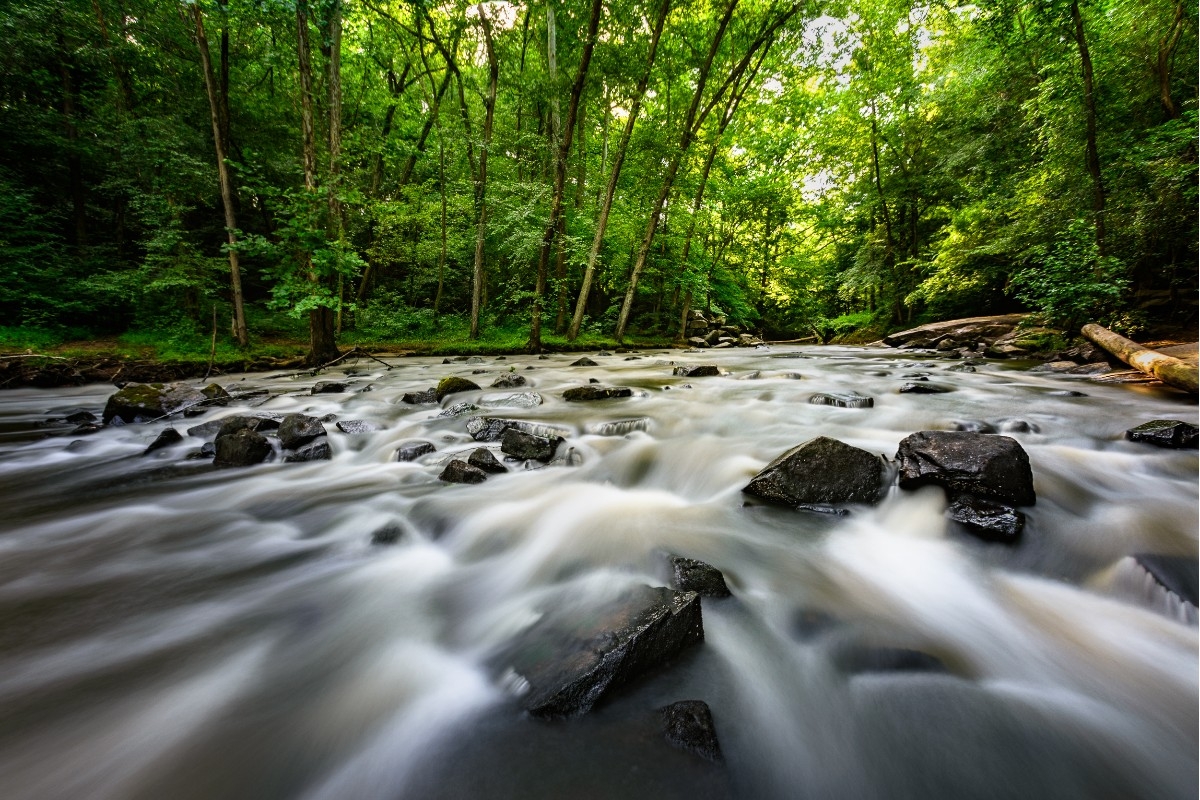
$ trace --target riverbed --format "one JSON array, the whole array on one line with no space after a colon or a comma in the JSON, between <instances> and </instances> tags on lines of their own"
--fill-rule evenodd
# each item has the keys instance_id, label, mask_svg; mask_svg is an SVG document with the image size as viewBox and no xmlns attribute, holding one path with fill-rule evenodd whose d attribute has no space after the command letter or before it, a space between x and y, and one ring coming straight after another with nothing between
<instances>
[{"instance_id":1,"label":"riverbed","mask_svg":"<svg viewBox=\"0 0 1200 800\"><path fill-rule=\"evenodd\" d=\"M1197 629L1193 612L1137 575L1134 553L1197 558L1198 453L1125 441L1124 430L1156 418L1198 422L1195 401L1153 388L1100 385L1003 361L964 363L904 351L842 347L778 347L698 353L589 354L599 366L570 366L579 355L489 357L468 361L424 357L345 363L318 376L240 375L217 381L240 399L191 419L107 427L87 436L41 422L82 409L99 414L113 386L0 392L0 796L7 798L844 798L1188 798L1197 796ZM981 541L946 521L942 489L890 490L880 503L839 516L748 503L741 487L779 453L821 434L890 458L909 433L985 425L1017 440L1029 455L1037 496L1017 545ZM494 661L550 604L588 607L640 585L667 586L666 553L698 559L721 569L733 596L703 599L704 641L572 720L542 721L524 714ZM236 413L329 415L329 460L215 470L186 428ZM478 485L447 484L437 478L447 462L479 448L464 424L478 414L529 420L565 434L556 461L520 463ZM685 698L709 704L725 761L711 764L664 741L655 709ZM486 387L420 406L401 401L452 374ZM633 397L569 404L561 393L592 380L633 389ZM820 392L856 392L874 398L872 407L845 408L808 403ZM409 440L429 440L437 451L412 462L397 462L396 449ZM716 364L723 374L693 379L672 374L678 364ZM147 446L169 425L185 435L184 442L144 455ZM943 394L901 394L901 385L921 378L951 390ZM852 657L863 652L924 654L910 664ZM544 402L532 408L506 406L518 392L536 392ZM521 389L485 388L502 374L526 377ZM345 380L346 392L311 395L315 383ZM379 429L348 435L334 425L353 419ZM482 407L463 416L438 416L462 401Z\"/></svg>"}]
</instances>

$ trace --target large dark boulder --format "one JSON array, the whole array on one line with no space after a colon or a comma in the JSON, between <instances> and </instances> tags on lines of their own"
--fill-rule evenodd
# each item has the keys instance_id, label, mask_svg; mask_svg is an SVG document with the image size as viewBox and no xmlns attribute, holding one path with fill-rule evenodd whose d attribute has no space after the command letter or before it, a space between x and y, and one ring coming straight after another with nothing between
<instances>
[{"instance_id":1,"label":"large dark boulder","mask_svg":"<svg viewBox=\"0 0 1200 800\"><path fill-rule=\"evenodd\" d=\"M581 613L555 608L522 634L499 663L502 671L512 672L526 688L519 701L532 716L543 718L570 717L586 713L608 693L650 670L662 665L688 647L704 640L699 594L642 586L603 606Z\"/></svg>"},{"instance_id":2,"label":"large dark boulder","mask_svg":"<svg viewBox=\"0 0 1200 800\"><path fill-rule=\"evenodd\" d=\"M1017 505L1033 505L1036 500L1028 456L1017 441L1007 436L955 431L923 431L912 434L901 441L896 457L899 464L900 487L910 489L931 484L942 486L952 494L965 494Z\"/></svg>"},{"instance_id":3,"label":"large dark boulder","mask_svg":"<svg viewBox=\"0 0 1200 800\"><path fill-rule=\"evenodd\" d=\"M676 375L690 378L695 377L704 377L717 376L721 373L716 365L696 365L694 366L678 366L673 369L673 374Z\"/></svg>"},{"instance_id":4,"label":"large dark boulder","mask_svg":"<svg viewBox=\"0 0 1200 800\"><path fill-rule=\"evenodd\" d=\"M220 425L215 435L217 437L234 434L239 430L248 429L263 432L280 428L280 421L264 417L244 415L235 415L218 421ZM194 429L189 429L190 436ZM205 426L197 426L198 429Z\"/></svg>"},{"instance_id":5,"label":"large dark boulder","mask_svg":"<svg viewBox=\"0 0 1200 800\"><path fill-rule=\"evenodd\" d=\"M423 404L430 404L438 402L437 391L433 388L415 392L408 392L403 394L401 399L403 403L416 405Z\"/></svg>"},{"instance_id":6,"label":"large dark boulder","mask_svg":"<svg viewBox=\"0 0 1200 800\"><path fill-rule=\"evenodd\" d=\"M1013 543L1018 539L1025 524L1025 515L1008 505L969 495L961 495L949 507L944 514L947 518L962 525L971 533L986 540Z\"/></svg>"},{"instance_id":7,"label":"large dark boulder","mask_svg":"<svg viewBox=\"0 0 1200 800\"><path fill-rule=\"evenodd\" d=\"M481 387L468 379L454 376L450 376L442 379L438 384L435 390L435 398L438 403L450 394L468 391L479 390Z\"/></svg>"},{"instance_id":8,"label":"large dark boulder","mask_svg":"<svg viewBox=\"0 0 1200 800\"><path fill-rule=\"evenodd\" d=\"M702 596L715 597L727 597L731 594L720 571L707 563L698 560L672 555L669 560L672 573L672 586L679 591L694 591Z\"/></svg>"},{"instance_id":9,"label":"large dark boulder","mask_svg":"<svg viewBox=\"0 0 1200 800\"><path fill-rule=\"evenodd\" d=\"M514 428L508 428L501 438L501 449L505 454L518 459L532 459L546 463L552 459L562 439L558 437L549 438L526 433Z\"/></svg>"},{"instance_id":10,"label":"large dark boulder","mask_svg":"<svg viewBox=\"0 0 1200 800\"><path fill-rule=\"evenodd\" d=\"M590 385L571 388L563 392L563 398L568 401L592 401L613 398L622 398L632 396L632 390L627 387L607 387L599 385Z\"/></svg>"},{"instance_id":11,"label":"large dark boulder","mask_svg":"<svg viewBox=\"0 0 1200 800\"><path fill-rule=\"evenodd\" d=\"M177 383L131 383L120 389L108 399L103 414L105 424L118 417L127 423L157 419L197 404L210 401L203 391L194 387Z\"/></svg>"},{"instance_id":12,"label":"large dark boulder","mask_svg":"<svg viewBox=\"0 0 1200 800\"><path fill-rule=\"evenodd\" d=\"M723 760L710 709L706 703L696 700L686 700L677 702L659 709L665 738L672 745L692 753L710 762L719 763Z\"/></svg>"},{"instance_id":13,"label":"large dark boulder","mask_svg":"<svg viewBox=\"0 0 1200 800\"><path fill-rule=\"evenodd\" d=\"M487 473L494 474L501 474L505 473L509 470L495 458L491 451L483 447L474 450L467 459L468 464Z\"/></svg>"},{"instance_id":14,"label":"large dark boulder","mask_svg":"<svg viewBox=\"0 0 1200 800\"><path fill-rule=\"evenodd\" d=\"M284 462L305 462L321 460L330 460L332 456L331 449L326 437L321 437L285 454Z\"/></svg>"},{"instance_id":15,"label":"large dark boulder","mask_svg":"<svg viewBox=\"0 0 1200 800\"><path fill-rule=\"evenodd\" d=\"M439 476L440 481L465 484L478 484L484 482L487 478L487 473L476 467L470 465L463 461L455 459L449 462Z\"/></svg>"},{"instance_id":16,"label":"large dark boulder","mask_svg":"<svg viewBox=\"0 0 1200 800\"><path fill-rule=\"evenodd\" d=\"M1189 423L1176 420L1153 420L1126 431L1125 438L1131 441L1140 442L1171 449L1197 449L1200 438L1200 429Z\"/></svg>"},{"instance_id":17,"label":"large dark boulder","mask_svg":"<svg viewBox=\"0 0 1200 800\"><path fill-rule=\"evenodd\" d=\"M182 441L184 437L176 429L168 427L159 433L155 440L149 445L143 453L145 455L160 449L174 445Z\"/></svg>"},{"instance_id":18,"label":"large dark boulder","mask_svg":"<svg viewBox=\"0 0 1200 800\"><path fill-rule=\"evenodd\" d=\"M320 419L301 414L290 414L285 417L280 424L278 434L281 443L285 449L296 449L320 436L325 436L327 432Z\"/></svg>"},{"instance_id":19,"label":"large dark boulder","mask_svg":"<svg viewBox=\"0 0 1200 800\"><path fill-rule=\"evenodd\" d=\"M256 431L245 428L235 433L219 437L215 440L215 450L214 467L236 467L253 465L264 461L272 454L272 447L266 437Z\"/></svg>"},{"instance_id":20,"label":"large dark boulder","mask_svg":"<svg viewBox=\"0 0 1200 800\"><path fill-rule=\"evenodd\" d=\"M884 461L878 456L828 437L818 437L784 452L757 474L743 490L747 494L773 502L793 506L877 502L882 488Z\"/></svg>"}]
</instances>

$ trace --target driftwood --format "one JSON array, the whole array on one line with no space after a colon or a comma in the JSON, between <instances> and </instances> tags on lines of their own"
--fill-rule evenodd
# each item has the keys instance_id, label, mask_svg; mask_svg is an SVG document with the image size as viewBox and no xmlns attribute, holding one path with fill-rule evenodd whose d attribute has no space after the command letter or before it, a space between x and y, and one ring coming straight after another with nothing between
<instances>
[{"instance_id":1,"label":"driftwood","mask_svg":"<svg viewBox=\"0 0 1200 800\"><path fill-rule=\"evenodd\" d=\"M1197 366L1140 345L1097 324L1084 325L1081 332L1086 338L1132 367L1169 385L1196 394L1199 386Z\"/></svg>"},{"instance_id":2,"label":"driftwood","mask_svg":"<svg viewBox=\"0 0 1200 800\"><path fill-rule=\"evenodd\" d=\"M314 376L319 372L339 363L351 357L360 358L367 358L384 365L387 370L391 370L394 367L381 359L370 354L356 346L350 350L336 358L328 362L313 368L302 370L298 372L285 374L274 376L275 379L280 379L303 376L305 375Z\"/></svg>"},{"instance_id":3,"label":"driftwood","mask_svg":"<svg viewBox=\"0 0 1200 800\"><path fill-rule=\"evenodd\" d=\"M764 341L763 343L768 345L777 344L786 344L801 343L813 341L817 341L818 337L816 336L809 336L801 338L789 340L784 340Z\"/></svg>"}]
</instances>

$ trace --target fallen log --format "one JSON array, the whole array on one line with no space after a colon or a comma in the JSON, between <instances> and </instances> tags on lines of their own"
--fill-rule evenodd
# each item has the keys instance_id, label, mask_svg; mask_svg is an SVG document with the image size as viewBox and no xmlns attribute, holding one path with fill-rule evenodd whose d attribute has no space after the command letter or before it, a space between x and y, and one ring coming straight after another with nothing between
<instances>
[{"instance_id":1,"label":"fallen log","mask_svg":"<svg viewBox=\"0 0 1200 800\"><path fill-rule=\"evenodd\" d=\"M1197 366L1140 345L1097 324L1087 324L1080 330L1083 336L1132 367L1169 385L1196 394L1200 385Z\"/></svg>"}]
</instances>

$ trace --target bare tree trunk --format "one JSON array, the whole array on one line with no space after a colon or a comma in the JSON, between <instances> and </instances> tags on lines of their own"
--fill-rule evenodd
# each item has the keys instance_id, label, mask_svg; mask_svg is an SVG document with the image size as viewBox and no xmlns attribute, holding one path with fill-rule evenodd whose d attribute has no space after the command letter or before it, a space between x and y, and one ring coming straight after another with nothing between
<instances>
[{"instance_id":1,"label":"bare tree trunk","mask_svg":"<svg viewBox=\"0 0 1200 800\"><path fill-rule=\"evenodd\" d=\"M1194 394L1198 392L1198 373L1196 365L1191 364L1140 345L1097 324L1087 324L1082 327L1081 332L1086 338L1119 358L1127 364L1172 386Z\"/></svg>"},{"instance_id":2,"label":"bare tree trunk","mask_svg":"<svg viewBox=\"0 0 1200 800\"><path fill-rule=\"evenodd\" d=\"M248 346L248 333L244 311L244 302L237 245L237 229L232 182L226 162L227 155L221 123L220 104L203 22L203 13L199 5L195 4L191 8L201 63L209 105L227 238L231 280L231 297L234 313L234 334L239 347Z\"/></svg>"},{"instance_id":3,"label":"bare tree trunk","mask_svg":"<svg viewBox=\"0 0 1200 800\"><path fill-rule=\"evenodd\" d=\"M599 214L593 241L588 257L574 313L568 332L568 341L574 341L578 336L588 301L597 261L604 237L618 180L635 124L649 81L663 27L670 8L671 0L662 0L655 20L648 51L646 66L638 82L620 142L617 148ZM608 102L606 97L604 158L607 156L607 123L609 115Z\"/></svg>"},{"instance_id":4,"label":"bare tree trunk","mask_svg":"<svg viewBox=\"0 0 1200 800\"><path fill-rule=\"evenodd\" d=\"M75 247L81 249L87 245L86 201L82 175L82 162L78 148L79 135L75 120L76 89L72 65L67 49L64 35L59 31L57 39L59 54L59 69L62 87L62 118L67 140L66 157L68 172L69 193L71 197L74 241Z\"/></svg>"},{"instance_id":5,"label":"bare tree trunk","mask_svg":"<svg viewBox=\"0 0 1200 800\"><path fill-rule=\"evenodd\" d=\"M485 122L477 176L478 219L472 285L472 307L469 339L478 340L483 287L485 280L483 260L487 217L486 189L487 179L487 162L492 133L498 85L498 61L493 42L492 29L485 7L482 2L476 6L484 36L489 76L488 91L485 101ZM461 82L459 86L464 120L467 120L465 98L461 97Z\"/></svg>"},{"instance_id":6,"label":"bare tree trunk","mask_svg":"<svg viewBox=\"0 0 1200 800\"><path fill-rule=\"evenodd\" d=\"M343 210L339 194L341 179L342 99L341 69L342 21L341 0L334 0L330 13L329 27L330 49L327 86L329 123L329 176L328 187L329 229L333 238L340 246L344 240L344 227ZM344 273L339 269L337 278L336 309L334 328L336 334L341 334L343 317Z\"/></svg>"},{"instance_id":7,"label":"bare tree trunk","mask_svg":"<svg viewBox=\"0 0 1200 800\"><path fill-rule=\"evenodd\" d=\"M444 271L447 254L447 191L445 183L445 163L444 142L441 136L439 124L439 181L441 208L440 223L440 248L437 272L438 278L437 288L433 305L433 315L435 329L438 323L440 306L444 287Z\"/></svg>"},{"instance_id":8,"label":"bare tree trunk","mask_svg":"<svg viewBox=\"0 0 1200 800\"><path fill-rule=\"evenodd\" d=\"M1074 26L1075 39L1081 60L1082 74L1084 85L1084 100L1086 119L1086 165L1093 184L1093 211L1096 241L1098 252L1101 257L1106 256L1106 228L1105 215L1106 197L1097 145L1097 131L1093 68L1087 44L1078 0L1073 0L1070 10Z\"/></svg>"},{"instance_id":9,"label":"bare tree trunk","mask_svg":"<svg viewBox=\"0 0 1200 800\"><path fill-rule=\"evenodd\" d=\"M602 0L593 0L584 47L571 91L566 124L556 151L553 195L550 219L543 237L538 257L537 282L532 313L529 349L533 352L541 352L541 315L550 251L562 226L567 161L574 135L580 102L597 35L598 27L603 8Z\"/></svg>"},{"instance_id":10,"label":"bare tree trunk","mask_svg":"<svg viewBox=\"0 0 1200 800\"><path fill-rule=\"evenodd\" d=\"M1171 95L1171 77L1173 56L1184 29L1184 5L1182 0L1176 0L1172 22L1165 36L1159 41L1156 71L1159 83L1160 101L1164 111L1168 119L1179 119L1180 113Z\"/></svg>"}]
</instances>

